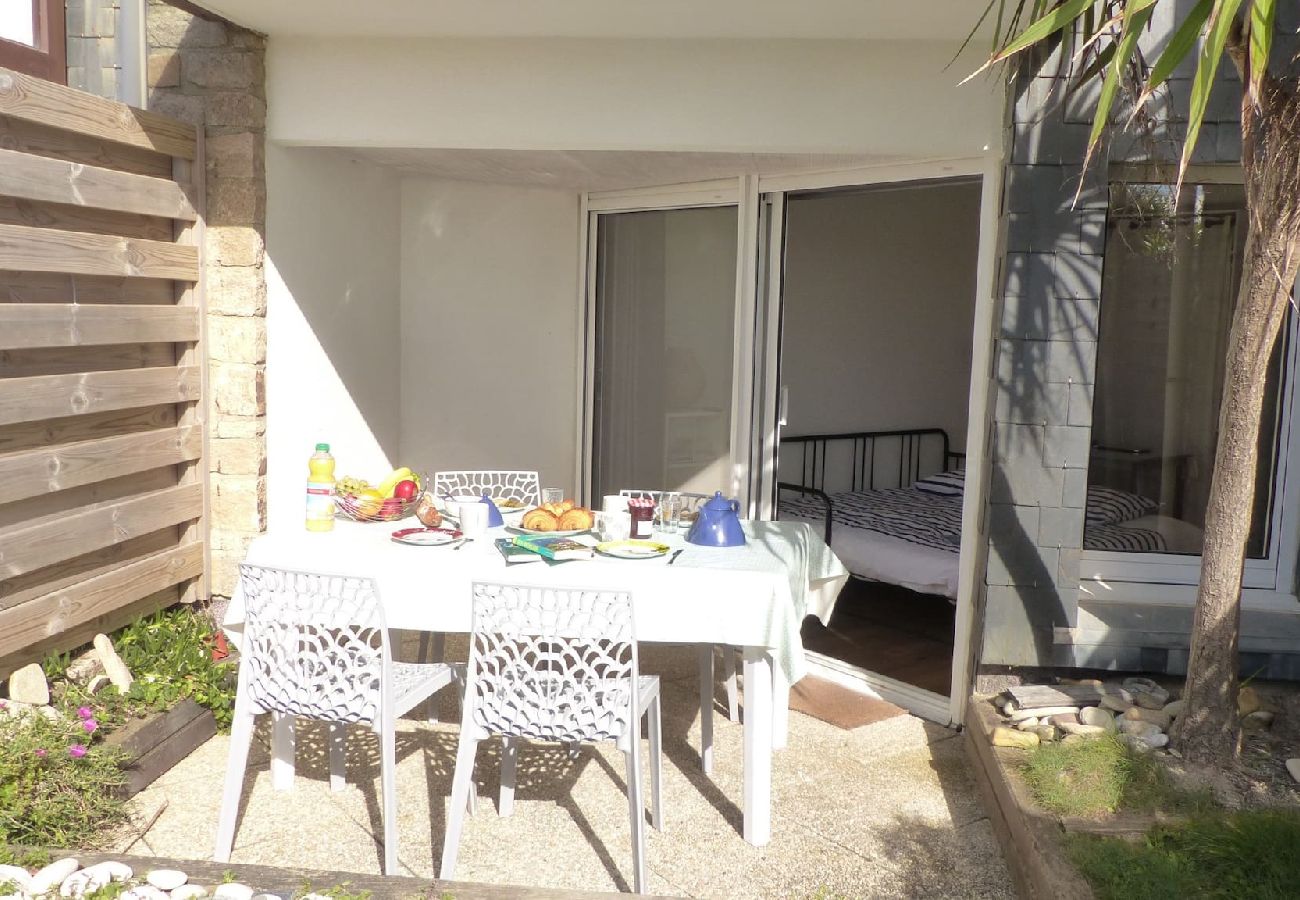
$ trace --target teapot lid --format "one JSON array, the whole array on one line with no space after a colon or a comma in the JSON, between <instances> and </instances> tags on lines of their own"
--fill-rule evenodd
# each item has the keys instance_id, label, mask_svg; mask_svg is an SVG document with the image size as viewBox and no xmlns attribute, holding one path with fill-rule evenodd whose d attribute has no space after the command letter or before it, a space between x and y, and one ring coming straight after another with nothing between
<instances>
[{"instance_id":1,"label":"teapot lid","mask_svg":"<svg viewBox=\"0 0 1300 900\"><path fill-rule=\"evenodd\" d=\"M723 496L721 491L716 491L713 497L704 504L703 509L732 511L731 501Z\"/></svg>"}]
</instances>

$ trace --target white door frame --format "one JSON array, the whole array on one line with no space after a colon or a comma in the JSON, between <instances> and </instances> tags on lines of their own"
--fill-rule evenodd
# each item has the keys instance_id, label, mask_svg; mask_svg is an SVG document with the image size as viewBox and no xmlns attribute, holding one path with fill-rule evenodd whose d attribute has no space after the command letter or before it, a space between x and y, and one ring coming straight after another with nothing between
<instances>
[{"instance_id":1,"label":"white door frame","mask_svg":"<svg viewBox=\"0 0 1300 900\"><path fill-rule=\"evenodd\" d=\"M989 418L992 405L994 342L996 334L996 270L1003 160L1000 150L975 157L927 160L807 174L758 177L758 196L788 192L966 177L981 177L981 200L968 408L968 425L965 445L967 473L964 495L950 695L946 698L852 666L854 673L810 653L810 659L822 674L844 684L846 677L866 682L869 692L944 724L962 722L977 650L973 645L977 617L975 613L983 585L983 567L987 553L984 510L988 491Z\"/></svg>"},{"instance_id":2,"label":"white door frame","mask_svg":"<svg viewBox=\"0 0 1300 900\"><path fill-rule=\"evenodd\" d=\"M594 303L596 296L598 217L607 214L644 211L730 206L737 206L736 283L733 334L733 379L730 450L732 495L738 497L743 505L748 502L748 465L754 344L757 248L752 237L757 228L757 205L756 177L745 175L738 178L600 192L583 192L580 201L581 212L579 305L579 346L584 348L577 387L580 408L576 481L581 498L590 505L600 499L592 496L592 450L594 406L594 380L592 371L595 341Z\"/></svg>"}]
</instances>

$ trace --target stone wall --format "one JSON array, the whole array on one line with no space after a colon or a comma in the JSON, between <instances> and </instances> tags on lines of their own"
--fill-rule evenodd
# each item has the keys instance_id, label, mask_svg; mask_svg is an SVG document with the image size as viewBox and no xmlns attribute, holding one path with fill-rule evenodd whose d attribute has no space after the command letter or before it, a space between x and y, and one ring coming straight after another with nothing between
<instances>
[{"instance_id":1,"label":"stone wall","mask_svg":"<svg viewBox=\"0 0 1300 900\"><path fill-rule=\"evenodd\" d=\"M229 597L249 541L266 527L266 468L265 433L266 289L263 269L266 195L264 157L265 120L264 37L224 21L156 0L149 0L146 17L148 108L203 127L206 141L207 232L205 249L208 345L210 358L211 588L215 597Z\"/></svg>"}]
</instances>

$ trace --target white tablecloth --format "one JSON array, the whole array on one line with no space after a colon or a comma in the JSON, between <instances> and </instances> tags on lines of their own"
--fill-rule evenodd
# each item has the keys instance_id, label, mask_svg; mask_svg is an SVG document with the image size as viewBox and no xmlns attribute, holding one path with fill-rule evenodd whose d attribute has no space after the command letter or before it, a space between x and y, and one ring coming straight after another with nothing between
<instances>
[{"instance_id":1,"label":"white tablecloth","mask_svg":"<svg viewBox=\"0 0 1300 900\"><path fill-rule=\"evenodd\" d=\"M375 577L389 627L461 634L470 630L471 583L477 580L623 589L632 592L636 633L641 641L712 643L769 648L772 661L793 684L806 673L799 628L807 614L828 622L837 596L848 576L844 567L810 526L800 522L745 522L748 544L738 548L707 548L684 543L679 536L665 542L686 548L671 567L666 558L630 561L601 558L550 565L539 563L507 566L491 541L507 533L501 528L461 548L404 546L389 539L394 524L338 522L332 532L314 533L298 529L269 533L254 540L245 559L248 563L290 569ZM243 599L237 589L223 623L237 643L245 616Z\"/></svg>"}]
</instances>

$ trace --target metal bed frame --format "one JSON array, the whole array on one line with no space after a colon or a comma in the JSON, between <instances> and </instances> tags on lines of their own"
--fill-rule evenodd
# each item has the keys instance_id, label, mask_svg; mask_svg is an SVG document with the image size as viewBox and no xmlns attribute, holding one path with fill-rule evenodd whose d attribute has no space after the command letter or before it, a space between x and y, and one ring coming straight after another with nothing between
<instances>
[{"instance_id":1,"label":"metal bed frame","mask_svg":"<svg viewBox=\"0 0 1300 900\"><path fill-rule=\"evenodd\" d=\"M781 437L781 454L800 453L800 483L778 481L778 492L787 490L817 497L825 504L824 540L831 545L833 501L825 490L828 446L850 441L848 491L859 491L907 487L925 475L946 470L965 459L965 453L951 451L949 437L942 428L922 428ZM877 445L883 443L884 453L893 447L897 456L896 473L892 464L883 472L876 471ZM941 469L923 468L927 459L941 459Z\"/></svg>"}]
</instances>

